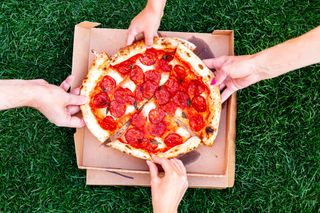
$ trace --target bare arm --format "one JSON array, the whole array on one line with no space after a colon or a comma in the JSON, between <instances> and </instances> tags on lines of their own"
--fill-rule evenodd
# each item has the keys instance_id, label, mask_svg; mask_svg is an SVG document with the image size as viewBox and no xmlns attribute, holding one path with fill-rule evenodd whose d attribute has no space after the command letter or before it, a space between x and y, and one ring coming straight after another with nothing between
<instances>
[{"instance_id":1,"label":"bare arm","mask_svg":"<svg viewBox=\"0 0 320 213\"><path fill-rule=\"evenodd\" d=\"M224 56L217 58L204 60L208 67L216 69L216 83L220 84L220 88L223 90L222 95L222 101L224 102L233 92L265 79L269 79L300 68L320 62L320 26L299 37L290 40L252 55L238 56Z\"/></svg>"},{"instance_id":2,"label":"bare arm","mask_svg":"<svg viewBox=\"0 0 320 213\"><path fill-rule=\"evenodd\" d=\"M69 94L68 91L73 80L73 76L69 76L60 86L60 87L50 84L43 80L0 80L0 110L2 110L26 106L35 108L43 114L53 123L59 126L74 127L80 127L84 126L83 120L73 115L79 112L79 105L86 103L88 98L79 96L79 88L72 90Z\"/></svg>"}]
</instances>

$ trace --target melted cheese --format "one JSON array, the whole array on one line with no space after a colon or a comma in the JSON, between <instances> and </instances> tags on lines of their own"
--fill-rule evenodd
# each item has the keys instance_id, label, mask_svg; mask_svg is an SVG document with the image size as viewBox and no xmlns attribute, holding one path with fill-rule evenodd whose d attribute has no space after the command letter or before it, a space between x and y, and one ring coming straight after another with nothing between
<instances>
[{"instance_id":1,"label":"melted cheese","mask_svg":"<svg viewBox=\"0 0 320 213\"><path fill-rule=\"evenodd\" d=\"M156 149L162 149L166 147L166 145L162 139L163 138L157 137L155 137L154 140L156 140L158 144L158 148Z\"/></svg>"},{"instance_id":2,"label":"melted cheese","mask_svg":"<svg viewBox=\"0 0 320 213\"><path fill-rule=\"evenodd\" d=\"M122 76L116 71L111 69L110 70L107 75L111 77L115 80L117 85L121 82L123 81L123 80Z\"/></svg>"},{"instance_id":3,"label":"melted cheese","mask_svg":"<svg viewBox=\"0 0 320 213\"><path fill-rule=\"evenodd\" d=\"M135 107L131 105L128 105L126 109L125 115L127 115L131 113L135 112Z\"/></svg>"},{"instance_id":4,"label":"melted cheese","mask_svg":"<svg viewBox=\"0 0 320 213\"><path fill-rule=\"evenodd\" d=\"M129 80L124 81L121 85L121 87L126 88L127 88L133 92L134 92L137 86L136 85L134 82L128 79Z\"/></svg>"},{"instance_id":5,"label":"melted cheese","mask_svg":"<svg viewBox=\"0 0 320 213\"><path fill-rule=\"evenodd\" d=\"M167 73L163 72L162 74L161 72L161 76L160 85L161 85L165 84L169 78L169 73Z\"/></svg>"},{"instance_id":6,"label":"melted cheese","mask_svg":"<svg viewBox=\"0 0 320 213\"><path fill-rule=\"evenodd\" d=\"M178 127L176 131L176 133L183 137L183 138L187 138L191 137L190 133L184 128L182 127Z\"/></svg>"},{"instance_id":7,"label":"melted cheese","mask_svg":"<svg viewBox=\"0 0 320 213\"><path fill-rule=\"evenodd\" d=\"M150 102L146 104L143 109L142 112L144 116L148 117L148 115L151 110L156 108L156 107L155 103L151 102Z\"/></svg>"}]
</instances>

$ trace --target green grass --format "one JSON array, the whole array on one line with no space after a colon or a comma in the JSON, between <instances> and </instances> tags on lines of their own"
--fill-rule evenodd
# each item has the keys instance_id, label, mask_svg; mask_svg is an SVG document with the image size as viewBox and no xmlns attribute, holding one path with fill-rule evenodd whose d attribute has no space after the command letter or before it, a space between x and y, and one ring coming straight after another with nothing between
<instances>
[{"instance_id":1,"label":"green grass","mask_svg":"<svg viewBox=\"0 0 320 213\"><path fill-rule=\"evenodd\" d=\"M236 172L236 180L234 188L223 190L189 189L179 207L182 212L319 212L320 182L319 172L320 164L320 65L314 65L272 80L264 81L238 92ZM51 124L39 113L31 109L17 109L0 112L0 210L5 212L32 211L53 212L78 211L151 212L151 199L149 189L136 187L91 187L85 185L85 172L77 169L74 150L73 129L59 128ZM104 27L115 28L127 28L131 20L144 6L144 1L72 0L68 1L48 0L29 1L5 0L0 5L0 78L20 78L25 79L42 78L52 83L58 84L70 73L71 67L74 24L86 20L100 22ZM235 29L235 50L237 55L254 53L303 33L319 25L320 15L320 2L316 0L205 0L190 1L186 0L168 0L164 17L160 29L174 31L209 32L215 29Z\"/></svg>"}]
</instances>

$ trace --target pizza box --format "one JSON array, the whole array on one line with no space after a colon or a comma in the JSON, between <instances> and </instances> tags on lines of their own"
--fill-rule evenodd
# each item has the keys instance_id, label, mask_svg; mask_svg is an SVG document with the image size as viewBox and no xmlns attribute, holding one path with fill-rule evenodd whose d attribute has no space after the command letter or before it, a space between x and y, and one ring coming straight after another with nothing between
<instances>
[{"instance_id":1,"label":"pizza box","mask_svg":"<svg viewBox=\"0 0 320 213\"><path fill-rule=\"evenodd\" d=\"M223 104L219 132L214 145L210 147L202 145L195 150L179 158L186 164L190 188L225 188L234 186L235 166L235 132L236 110L236 95L234 94L227 102ZM75 130L74 138L76 155L78 168L87 170L86 181L86 185L119 185L142 186L150 186L149 172L145 160L140 159L124 154L117 150L105 146L101 146L100 142L96 139L86 127ZM94 58L91 50L104 51L111 55L115 54L120 48L125 46L125 42L127 30L119 29L96 28L101 24L90 22L83 22L75 25L72 70L72 74L75 75L75 81L73 87L79 87L86 76L89 67ZM166 32L159 32L163 36L180 37L188 40L197 45L196 54L202 59L215 57L223 55L233 55L233 31L227 30L216 30L211 33Z\"/></svg>"}]
</instances>

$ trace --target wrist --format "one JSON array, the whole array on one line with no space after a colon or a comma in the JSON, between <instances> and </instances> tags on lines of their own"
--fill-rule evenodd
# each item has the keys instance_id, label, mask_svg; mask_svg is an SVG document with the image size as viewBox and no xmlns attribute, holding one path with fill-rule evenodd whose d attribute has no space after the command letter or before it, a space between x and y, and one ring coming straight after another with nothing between
<instances>
[{"instance_id":1,"label":"wrist","mask_svg":"<svg viewBox=\"0 0 320 213\"><path fill-rule=\"evenodd\" d=\"M164 213L162 212L171 213L177 213L178 211L178 206L172 206L171 208L169 204L165 204L165 206L159 206L153 205L153 213Z\"/></svg>"},{"instance_id":2,"label":"wrist","mask_svg":"<svg viewBox=\"0 0 320 213\"><path fill-rule=\"evenodd\" d=\"M146 11L151 13L155 15L161 19L164 13L164 9L166 1L167 0L148 0L147 4L145 8Z\"/></svg>"},{"instance_id":3,"label":"wrist","mask_svg":"<svg viewBox=\"0 0 320 213\"><path fill-rule=\"evenodd\" d=\"M40 109L41 107L41 103L38 101L42 99L41 98L40 96L44 93L43 90L43 86L39 85L31 80L30 81L26 81L24 87L25 94L26 100L25 106L31 107L36 109Z\"/></svg>"},{"instance_id":4,"label":"wrist","mask_svg":"<svg viewBox=\"0 0 320 213\"><path fill-rule=\"evenodd\" d=\"M257 77L258 76L259 79L257 79L258 81L268 79L273 77L272 70L269 66L268 63L265 62L263 58L264 58L261 52L258 53L254 54L253 54L250 60L251 65L253 70L254 70L254 75L255 73Z\"/></svg>"}]
</instances>

